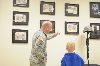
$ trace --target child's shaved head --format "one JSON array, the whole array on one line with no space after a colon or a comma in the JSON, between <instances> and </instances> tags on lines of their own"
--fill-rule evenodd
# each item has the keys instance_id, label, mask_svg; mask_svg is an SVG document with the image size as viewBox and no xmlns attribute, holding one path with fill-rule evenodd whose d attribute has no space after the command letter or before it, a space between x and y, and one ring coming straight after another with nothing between
<instances>
[{"instance_id":1,"label":"child's shaved head","mask_svg":"<svg viewBox=\"0 0 100 66\"><path fill-rule=\"evenodd\" d=\"M73 52L75 49L75 43L73 42L67 42L66 49L68 52Z\"/></svg>"}]
</instances>

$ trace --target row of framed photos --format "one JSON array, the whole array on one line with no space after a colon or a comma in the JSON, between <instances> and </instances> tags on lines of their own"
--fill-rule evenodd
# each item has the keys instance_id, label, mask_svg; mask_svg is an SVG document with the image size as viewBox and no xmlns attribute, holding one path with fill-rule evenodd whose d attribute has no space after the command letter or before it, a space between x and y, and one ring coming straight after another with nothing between
<instances>
[{"instance_id":1,"label":"row of framed photos","mask_svg":"<svg viewBox=\"0 0 100 66\"><path fill-rule=\"evenodd\" d=\"M55 15L55 2L50 2L40 1L40 14L53 15ZM65 16L79 16L79 4L75 4L65 3ZM100 2L90 2L89 6L90 4L90 17L96 18L100 18ZM13 6L16 7L29 7L29 0L13 0Z\"/></svg>"},{"instance_id":2,"label":"row of framed photos","mask_svg":"<svg viewBox=\"0 0 100 66\"><path fill-rule=\"evenodd\" d=\"M14 29L12 29L12 43L28 43L28 30ZM79 33L79 22L65 22L65 34L72 35L78 35ZM90 25L93 29L93 32L90 33L90 38L93 39L100 39L100 23L90 23ZM51 21L53 25L52 30L50 33L50 34L55 33L55 21ZM40 20L40 28L42 24L42 23L47 20Z\"/></svg>"}]
</instances>

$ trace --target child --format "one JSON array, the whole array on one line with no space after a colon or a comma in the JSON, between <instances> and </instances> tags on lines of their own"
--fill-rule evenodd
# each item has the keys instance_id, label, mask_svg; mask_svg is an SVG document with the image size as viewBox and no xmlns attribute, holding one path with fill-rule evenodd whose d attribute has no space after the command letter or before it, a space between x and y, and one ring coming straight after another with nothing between
<instances>
[{"instance_id":1,"label":"child","mask_svg":"<svg viewBox=\"0 0 100 66\"><path fill-rule=\"evenodd\" d=\"M75 43L73 42L68 42L66 48L66 49L68 52L69 53L65 53L65 54L61 61L61 66L84 66L84 62L82 58L77 54L74 52L73 52L75 49Z\"/></svg>"}]
</instances>

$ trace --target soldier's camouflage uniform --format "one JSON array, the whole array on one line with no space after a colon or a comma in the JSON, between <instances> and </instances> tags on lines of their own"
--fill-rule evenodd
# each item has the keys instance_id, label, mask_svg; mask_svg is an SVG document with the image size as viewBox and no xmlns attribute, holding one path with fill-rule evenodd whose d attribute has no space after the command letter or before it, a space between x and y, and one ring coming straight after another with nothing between
<instances>
[{"instance_id":1,"label":"soldier's camouflage uniform","mask_svg":"<svg viewBox=\"0 0 100 66\"><path fill-rule=\"evenodd\" d=\"M43 32L40 30L38 31L33 35L32 42L32 46L30 58L29 57L30 62L30 66L46 66L47 56L46 48L47 40L48 40L56 36L57 36L57 34L53 34L48 36L49 35L47 35Z\"/></svg>"}]
</instances>

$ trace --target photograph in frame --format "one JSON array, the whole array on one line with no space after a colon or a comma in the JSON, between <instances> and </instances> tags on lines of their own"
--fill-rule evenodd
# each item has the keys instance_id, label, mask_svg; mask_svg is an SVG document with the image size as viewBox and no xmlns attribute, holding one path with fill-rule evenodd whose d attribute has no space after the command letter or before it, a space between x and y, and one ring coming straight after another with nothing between
<instances>
[{"instance_id":1,"label":"photograph in frame","mask_svg":"<svg viewBox=\"0 0 100 66\"><path fill-rule=\"evenodd\" d=\"M29 0L13 0L13 6L16 7L29 7Z\"/></svg>"},{"instance_id":2,"label":"photograph in frame","mask_svg":"<svg viewBox=\"0 0 100 66\"><path fill-rule=\"evenodd\" d=\"M65 34L79 34L79 22L65 22Z\"/></svg>"},{"instance_id":3,"label":"photograph in frame","mask_svg":"<svg viewBox=\"0 0 100 66\"><path fill-rule=\"evenodd\" d=\"M90 17L93 18L100 18L100 2L90 2Z\"/></svg>"},{"instance_id":4,"label":"photograph in frame","mask_svg":"<svg viewBox=\"0 0 100 66\"><path fill-rule=\"evenodd\" d=\"M28 30L15 29L12 29L12 43L28 43Z\"/></svg>"},{"instance_id":5,"label":"photograph in frame","mask_svg":"<svg viewBox=\"0 0 100 66\"><path fill-rule=\"evenodd\" d=\"M29 19L29 12L25 12L13 11L13 25L28 25Z\"/></svg>"},{"instance_id":6,"label":"photograph in frame","mask_svg":"<svg viewBox=\"0 0 100 66\"><path fill-rule=\"evenodd\" d=\"M55 15L55 2L49 2L41 1L40 4L40 14L53 15Z\"/></svg>"},{"instance_id":7,"label":"photograph in frame","mask_svg":"<svg viewBox=\"0 0 100 66\"><path fill-rule=\"evenodd\" d=\"M93 30L90 34L90 39L100 39L100 23L90 23L90 27L91 26Z\"/></svg>"},{"instance_id":8,"label":"photograph in frame","mask_svg":"<svg viewBox=\"0 0 100 66\"><path fill-rule=\"evenodd\" d=\"M75 4L65 3L65 16L79 16L79 4Z\"/></svg>"}]
</instances>

